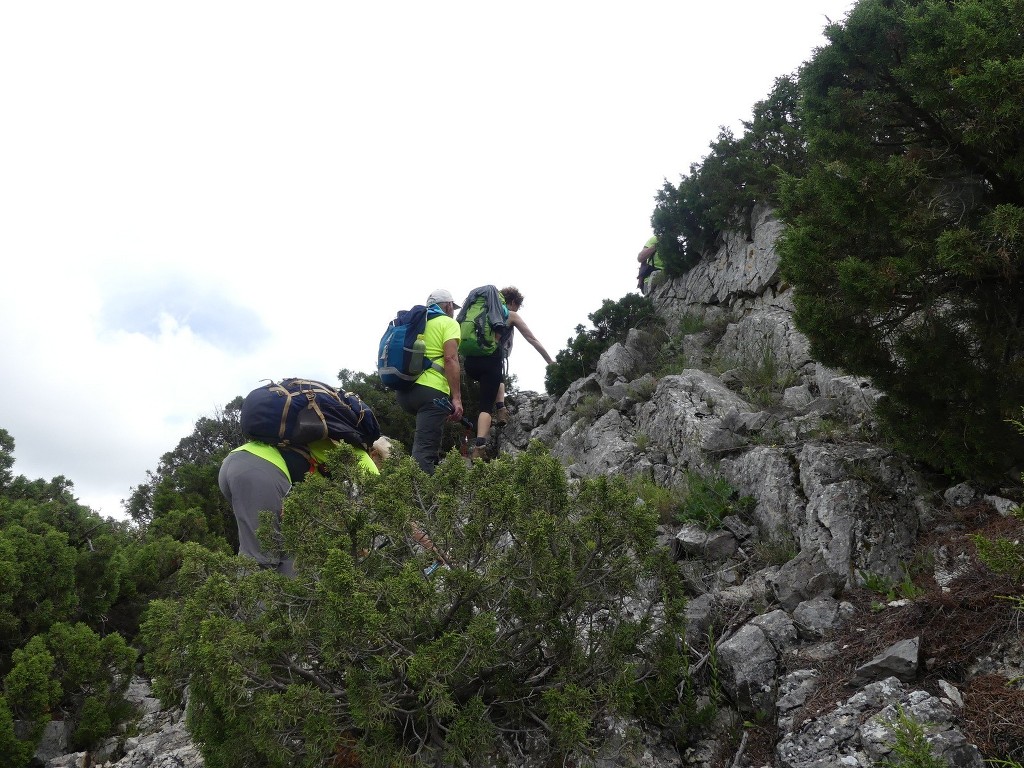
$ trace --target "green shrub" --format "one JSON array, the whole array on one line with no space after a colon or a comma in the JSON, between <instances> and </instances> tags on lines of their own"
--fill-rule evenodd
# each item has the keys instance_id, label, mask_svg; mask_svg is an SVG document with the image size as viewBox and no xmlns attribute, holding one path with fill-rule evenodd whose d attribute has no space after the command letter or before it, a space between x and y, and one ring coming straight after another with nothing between
<instances>
[{"instance_id":1,"label":"green shrub","mask_svg":"<svg viewBox=\"0 0 1024 768\"><path fill-rule=\"evenodd\" d=\"M889 724L894 733L891 756L879 763L886 768L947 768L947 761L933 754L925 734L924 727L912 717L907 715L901 707L897 707L897 718Z\"/></svg>"},{"instance_id":2,"label":"green shrub","mask_svg":"<svg viewBox=\"0 0 1024 768\"><path fill-rule=\"evenodd\" d=\"M683 493L678 489L659 485L646 478L636 477L631 480L633 490L638 498L649 508L654 512L659 523L665 524L673 522L682 503Z\"/></svg>"},{"instance_id":3,"label":"green shrub","mask_svg":"<svg viewBox=\"0 0 1024 768\"><path fill-rule=\"evenodd\" d=\"M702 316L688 313L684 313L680 318L678 323L677 330L679 335L684 336L702 332L706 327L706 322Z\"/></svg>"},{"instance_id":4,"label":"green shrub","mask_svg":"<svg viewBox=\"0 0 1024 768\"><path fill-rule=\"evenodd\" d=\"M971 538L977 550L979 559L994 572L1007 575L1017 584L1024 584L1024 542L999 537L995 539L989 539L979 534L972 534Z\"/></svg>"},{"instance_id":5,"label":"green shrub","mask_svg":"<svg viewBox=\"0 0 1024 768\"><path fill-rule=\"evenodd\" d=\"M651 226L659 239L659 247L666 261L666 271L670 277L685 273L707 252L715 248L723 229L737 229L749 235L752 229L750 218L756 202L772 202L776 199L780 176L784 174L799 174L805 169L805 146L797 104L799 97L798 84L792 77L777 78L768 98L754 105L752 122L744 122L744 134L737 138L729 129L723 129L702 162L693 164L677 185L666 182L658 193Z\"/></svg>"},{"instance_id":6,"label":"green shrub","mask_svg":"<svg viewBox=\"0 0 1024 768\"><path fill-rule=\"evenodd\" d=\"M0 735L0 741L7 742L10 752L6 755L0 755L8 760L24 753L27 748L32 755L41 738L45 725L51 719L50 710L59 703L62 693L60 683L55 677L56 663L43 638L37 636L12 653L12 667L3 680L3 699L7 710L15 720L21 721L28 726L26 734L20 738L8 739Z\"/></svg>"},{"instance_id":7,"label":"green shrub","mask_svg":"<svg viewBox=\"0 0 1024 768\"><path fill-rule=\"evenodd\" d=\"M691 365L686 355L683 351L683 335L678 334L669 338L656 350L649 356L648 368L655 378L659 379L664 376L677 374Z\"/></svg>"},{"instance_id":8,"label":"green shrub","mask_svg":"<svg viewBox=\"0 0 1024 768\"><path fill-rule=\"evenodd\" d=\"M778 244L781 274L793 287L796 326L808 337L816 361L867 378L886 395L877 403L878 420L897 449L947 475L994 483L1024 461L1024 442L1005 422L1024 399L1023 338L1019 316L1006 308L1021 304L1020 264L1024 248L1024 146L1019 137L1024 105L1018 90L1004 88L1011 71L1017 83L1024 46L1012 7L1003 0L971 0L967 2L857 2L844 23L827 27L828 44L800 68L800 111L807 157L805 169L781 182L779 211L787 226Z\"/></svg>"},{"instance_id":9,"label":"green shrub","mask_svg":"<svg viewBox=\"0 0 1024 768\"><path fill-rule=\"evenodd\" d=\"M731 369L740 383L740 393L750 402L766 408L778 403L785 389L795 384L798 380L796 373L780 364L774 350L766 339L756 351L738 361L718 360L717 367L722 370Z\"/></svg>"},{"instance_id":10,"label":"green shrub","mask_svg":"<svg viewBox=\"0 0 1024 768\"><path fill-rule=\"evenodd\" d=\"M535 444L525 453L471 466L451 456L428 478L409 460L391 461L380 478L360 478L346 465L296 486L287 500L282 531L299 567L295 580L242 567L244 562L191 545L180 578L181 598L154 602L143 625L147 668L155 675L160 696L176 696L189 684L189 719L209 766L320 765L343 742L353 745L364 765L476 765L496 748L498 735L560 764L568 754L590 750L597 722L608 708L678 732L687 715L675 692L688 663L678 642L684 619L683 585L665 550L655 546L656 510L638 502L634 484L623 478L599 478L570 484L560 463ZM416 520L452 566L423 576L434 556L414 548L409 524Z\"/></svg>"},{"instance_id":11,"label":"green shrub","mask_svg":"<svg viewBox=\"0 0 1024 768\"><path fill-rule=\"evenodd\" d=\"M579 419L583 420L587 423L592 423L612 409L615 403L612 399L598 394L593 393L583 396L576 405L573 411Z\"/></svg>"},{"instance_id":12,"label":"green shrub","mask_svg":"<svg viewBox=\"0 0 1024 768\"><path fill-rule=\"evenodd\" d=\"M762 537L752 544L753 560L765 566L777 565L781 566L793 559L799 553L790 531L780 530L770 537Z\"/></svg>"},{"instance_id":13,"label":"green shrub","mask_svg":"<svg viewBox=\"0 0 1024 768\"><path fill-rule=\"evenodd\" d=\"M627 389L628 395L639 402L645 402L650 400L653 396L657 388L658 382L656 378L652 377L645 377L631 383Z\"/></svg>"},{"instance_id":14,"label":"green shrub","mask_svg":"<svg viewBox=\"0 0 1024 768\"><path fill-rule=\"evenodd\" d=\"M644 451L650 446L650 437L645 433L640 431L636 431L633 436L636 447L639 451Z\"/></svg>"},{"instance_id":15,"label":"green shrub","mask_svg":"<svg viewBox=\"0 0 1024 768\"><path fill-rule=\"evenodd\" d=\"M880 574L866 571L858 571L863 586L867 589L885 597L890 602L899 599L913 600L921 596L924 590L916 585L908 571L904 568L902 580L896 582Z\"/></svg>"},{"instance_id":16,"label":"green shrub","mask_svg":"<svg viewBox=\"0 0 1024 768\"><path fill-rule=\"evenodd\" d=\"M752 497L740 497L725 478L715 475L706 477L695 471L689 470L686 474L686 490L676 516L677 522L695 522L707 530L711 530L720 526L723 518L732 514L746 515L753 507L754 501Z\"/></svg>"}]
</instances>

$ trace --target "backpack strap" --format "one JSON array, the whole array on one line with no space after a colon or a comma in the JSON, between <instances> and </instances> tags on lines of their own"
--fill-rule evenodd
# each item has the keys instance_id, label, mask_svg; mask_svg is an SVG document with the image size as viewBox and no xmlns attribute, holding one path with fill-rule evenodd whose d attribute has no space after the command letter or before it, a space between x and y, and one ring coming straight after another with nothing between
<instances>
[{"instance_id":1,"label":"backpack strap","mask_svg":"<svg viewBox=\"0 0 1024 768\"><path fill-rule=\"evenodd\" d=\"M427 321L436 317L447 314L435 303L428 306L426 318ZM444 366L439 364L435 359L424 356L424 359L428 361L431 367L443 376L445 371Z\"/></svg>"},{"instance_id":2,"label":"backpack strap","mask_svg":"<svg viewBox=\"0 0 1024 768\"><path fill-rule=\"evenodd\" d=\"M292 483L300 482L309 474L317 473L320 469L320 465L309 450L304 447L290 445L279 449L289 470L289 475Z\"/></svg>"}]
</instances>

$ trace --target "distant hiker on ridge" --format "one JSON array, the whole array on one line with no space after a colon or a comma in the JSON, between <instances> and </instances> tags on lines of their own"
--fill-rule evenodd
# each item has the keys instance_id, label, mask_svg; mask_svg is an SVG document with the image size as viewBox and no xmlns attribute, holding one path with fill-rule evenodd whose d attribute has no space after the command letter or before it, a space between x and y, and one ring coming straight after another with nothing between
<instances>
[{"instance_id":1,"label":"distant hiker on ridge","mask_svg":"<svg viewBox=\"0 0 1024 768\"><path fill-rule=\"evenodd\" d=\"M637 259L640 264L637 287L641 290L642 295L648 295L651 290L655 273L664 269L664 260L658 248L658 236L652 236L645 244L644 248L639 252Z\"/></svg>"}]
</instances>

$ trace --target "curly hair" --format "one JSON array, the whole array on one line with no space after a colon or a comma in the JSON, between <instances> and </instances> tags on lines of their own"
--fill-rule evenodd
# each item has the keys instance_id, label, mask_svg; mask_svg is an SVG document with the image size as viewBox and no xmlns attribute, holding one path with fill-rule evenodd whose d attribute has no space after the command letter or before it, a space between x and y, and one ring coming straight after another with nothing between
<instances>
[{"instance_id":1,"label":"curly hair","mask_svg":"<svg viewBox=\"0 0 1024 768\"><path fill-rule=\"evenodd\" d=\"M524 298L521 292L515 286L510 286L501 289L500 292L506 303L515 303L520 306L523 304Z\"/></svg>"}]
</instances>

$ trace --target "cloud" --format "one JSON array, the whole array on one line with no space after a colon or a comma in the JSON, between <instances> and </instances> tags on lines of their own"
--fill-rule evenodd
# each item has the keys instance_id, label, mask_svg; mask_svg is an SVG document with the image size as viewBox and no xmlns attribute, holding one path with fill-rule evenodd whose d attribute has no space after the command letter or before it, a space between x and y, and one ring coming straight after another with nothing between
<instances>
[{"instance_id":1,"label":"cloud","mask_svg":"<svg viewBox=\"0 0 1024 768\"><path fill-rule=\"evenodd\" d=\"M182 329L188 328L195 337L230 354L242 354L254 351L267 341L270 335L262 317L252 308L240 305L218 288L201 285L194 277L176 273L154 274L137 268L118 272L115 277L102 281L102 307L99 317L99 331L104 335L119 332L138 333L157 341L169 326Z\"/></svg>"}]
</instances>

